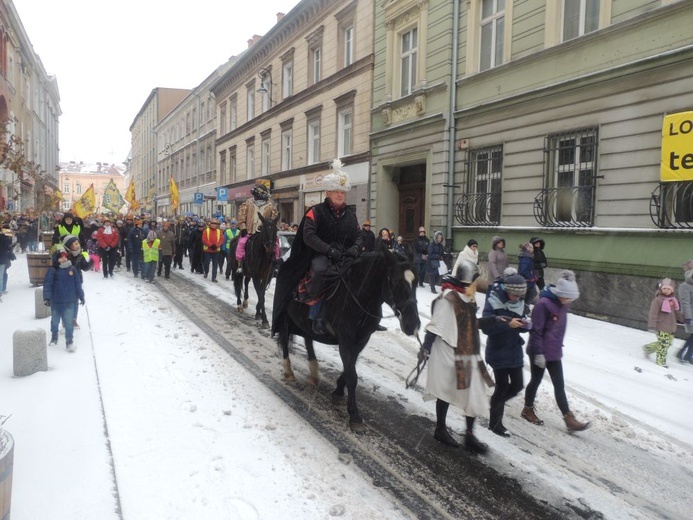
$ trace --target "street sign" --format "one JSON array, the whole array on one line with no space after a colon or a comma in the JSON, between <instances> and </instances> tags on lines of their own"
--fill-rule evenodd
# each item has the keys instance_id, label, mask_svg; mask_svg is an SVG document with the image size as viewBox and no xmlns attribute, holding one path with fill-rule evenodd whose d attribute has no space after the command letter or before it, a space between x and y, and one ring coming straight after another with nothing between
<instances>
[{"instance_id":1,"label":"street sign","mask_svg":"<svg viewBox=\"0 0 693 520\"><path fill-rule=\"evenodd\" d=\"M224 187L218 187L217 190L217 201L223 202L227 202L228 200L228 189Z\"/></svg>"},{"instance_id":2,"label":"street sign","mask_svg":"<svg viewBox=\"0 0 693 520\"><path fill-rule=\"evenodd\" d=\"M204 194L199 192L195 192L193 198L193 203L196 204L203 204L204 200Z\"/></svg>"}]
</instances>

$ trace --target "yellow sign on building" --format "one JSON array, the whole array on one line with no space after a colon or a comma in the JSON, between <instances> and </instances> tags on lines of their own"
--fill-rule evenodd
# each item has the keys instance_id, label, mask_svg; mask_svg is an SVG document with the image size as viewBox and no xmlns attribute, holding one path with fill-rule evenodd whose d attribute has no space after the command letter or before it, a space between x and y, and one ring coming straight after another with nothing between
<instances>
[{"instance_id":1,"label":"yellow sign on building","mask_svg":"<svg viewBox=\"0 0 693 520\"><path fill-rule=\"evenodd\" d=\"M665 116L663 121L662 134L660 178L662 182L689 181L693 179L693 111L688 111Z\"/></svg>"}]
</instances>

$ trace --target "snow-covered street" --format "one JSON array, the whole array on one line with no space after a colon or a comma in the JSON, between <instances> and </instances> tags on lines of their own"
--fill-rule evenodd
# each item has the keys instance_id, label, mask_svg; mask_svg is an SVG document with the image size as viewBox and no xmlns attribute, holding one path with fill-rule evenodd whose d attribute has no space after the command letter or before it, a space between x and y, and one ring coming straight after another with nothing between
<instances>
[{"instance_id":1,"label":"snow-covered street","mask_svg":"<svg viewBox=\"0 0 693 520\"><path fill-rule=\"evenodd\" d=\"M15 441L12 517L25 519L124 518L276 519L292 518L414 518L331 445L195 325L195 316L183 315L156 289L122 270L111 280L103 280L100 273L85 273L86 306L80 310L75 354L65 352L64 339L48 349L48 371L17 379L12 373L12 335L15 330L49 329L49 319L34 320L34 290L29 283L25 256L21 254L10 270L9 290L0 306L0 415L12 415L5 425ZM520 419L521 396L508 403L505 424L514 436L501 439L480 426L478 436L492 448L485 461L502 474L513 476L529 494L554 504L582 504L606 518L688 518L691 507L685 491L693 482L693 417L688 413L693 387L693 365L682 365L672 357L682 342L677 339L671 351L668 371L643 358L642 345L651 340L649 333L570 315L564 363L569 401L578 418L592 421L592 429L578 434L567 434L547 377L540 388L537 408L546 425L537 427ZM397 400L412 414L431 419L431 434L435 413L433 403L423 403L419 389L404 389L404 379L415 365L418 342L401 334L390 310L385 308L388 332L374 334L358 364L361 385L378 385L378 392ZM210 304L197 313L215 316L215 298L231 301L231 282L213 284L184 270L174 272L207 289ZM336 349L318 344L317 354L323 366L340 367ZM418 292L420 314L425 325L433 296L427 287ZM449 424L455 434L463 432L464 416L456 410L450 413ZM304 356L294 354L294 365L304 365ZM218 314L220 325L235 318ZM276 372L282 367L277 355Z\"/></svg>"}]
</instances>

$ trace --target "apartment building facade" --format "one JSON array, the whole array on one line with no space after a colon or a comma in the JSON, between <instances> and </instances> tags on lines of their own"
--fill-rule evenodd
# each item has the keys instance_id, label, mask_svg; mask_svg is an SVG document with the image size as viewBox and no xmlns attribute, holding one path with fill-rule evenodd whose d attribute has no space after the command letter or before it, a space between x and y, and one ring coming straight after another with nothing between
<instances>
[{"instance_id":1,"label":"apartment building facade","mask_svg":"<svg viewBox=\"0 0 693 520\"><path fill-rule=\"evenodd\" d=\"M442 39L448 41L447 74L431 75L411 95L415 97L443 80L446 92L455 94L444 116L452 128L437 135L442 144L419 145L426 160L426 226L432 230L441 226L453 240L452 248L459 252L470 237L479 240L483 254L489 252L492 235L504 235L511 264L517 262L518 245L537 235L546 240L550 281L561 267L576 270L583 292L573 309L629 325L643 326L658 276L682 277L680 266L693 254L687 249L693 217L691 181L663 182L661 176L664 118L676 113L686 132L686 113L693 110L693 95L688 87L693 71L692 2L664 0L573 0L508 2L501 0L451 2L392 0L376 13L376 51L373 132L373 173L378 181L396 178L396 169L414 153L412 145L398 147L393 138L385 149L387 137L421 125L433 116L427 109L400 125L386 125L388 103L379 102L387 92L387 56L395 55L393 77L403 76L403 36L416 25L419 33L418 46L428 45L427 70L431 72L433 56L446 54L430 48ZM683 169L687 155L684 151L675 166ZM428 24L428 36L422 36L421 26ZM398 103L407 103L407 96L400 96ZM444 217L442 208L453 208ZM378 185L377 202L383 198Z\"/></svg>"},{"instance_id":2,"label":"apartment building facade","mask_svg":"<svg viewBox=\"0 0 693 520\"><path fill-rule=\"evenodd\" d=\"M286 15L278 14L278 22L266 35L251 39L248 48L233 66L211 88L217 102L217 161L220 186L226 189L228 204L227 215L235 216L240 204L250 196L250 189L259 180L270 183L273 197L278 204L281 216L287 223L299 222L306 208L323 200L322 179L330 170L329 163L336 158L340 158L351 177L353 186L346 203L354 207L361 222L368 216L369 149L370 107L373 55L373 0L304 0Z\"/></svg>"},{"instance_id":3,"label":"apartment building facade","mask_svg":"<svg viewBox=\"0 0 693 520\"><path fill-rule=\"evenodd\" d=\"M22 142L14 149L23 155L26 161L34 164L34 171L29 174L29 166L18 172L0 167L0 210L19 211L43 210L45 201L49 199L58 182L60 97L56 77L47 73L39 56L35 51L11 0L0 0L0 123L6 124L7 135L13 135Z\"/></svg>"},{"instance_id":4,"label":"apartment building facade","mask_svg":"<svg viewBox=\"0 0 693 520\"><path fill-rule=\"evenodd\" d=\"M60 163L59 178L58 186L62 194L62 200L60 210L64 212L69 210L93 184L95 199L95 213L104 213L112 211L103 206L104 191L112 180L121 194L125 194L125 168L120 165L100 163L95 164L71 161Z\"/></svg>"},{"instance_id":5,"label":"apartment building facade","mask_svg":"<svg viewBox=\"0 0 693 520\"><path fill-rule=\"evenodd\" d=\"M156 214L156 200L160 193L157 189L158 159L159 155L157 136L155 129L159 122L176 107L191 91L187 89L163 88L158 87L153 89L135 117L130 127L131 141L130 161L128 165L128 171L135 185L135 193L140 205L140 210ZM166 193L168 193L168 186L165 187Z\"/></svg>"},{"instance_id":6,"label":"apartment building facade","mask_svg":"<svg viewBox=\"0 0 693 520\"><path fill-rule=\"evenodd\" d=\"M155 126L154 131L157 139L156 214L161 216L190 213L209 216L218 212L223 214L226 205L218 203L217 199L216 128L216 101L209 87L238 60L233 56L228 62L220 66L192 91ZM180 205L176 212L171 206L169 178L173 178L179 191Z\"/></svg>"}]
</instances>

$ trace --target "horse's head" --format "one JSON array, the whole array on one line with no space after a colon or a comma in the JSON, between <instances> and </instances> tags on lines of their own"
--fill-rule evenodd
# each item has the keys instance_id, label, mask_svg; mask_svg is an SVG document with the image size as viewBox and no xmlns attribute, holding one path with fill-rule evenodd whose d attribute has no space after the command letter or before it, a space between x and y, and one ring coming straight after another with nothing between
<instances>
[{"instance_id":1,"label":"horse's head","mask_svg":"<svg viewBox=\"0 0 693 520\"><path fill-rule=\"evenodd\" d=\"M279 215L275 218L265 218L262 214L258 212L258 216L262 224L262 225L259 231L261 240L266 252L274 251L277 235L277 229L278 231L277 223L279 220Z\"/></svg>"},{"instance_id":2,"label":"horse's head","mask_svg":"<svg viewBox=\"0 0 693 520\"><path fill-rule=\"evenodd\" d=\"M418 311L416 297L416 276L409 261L405 257L387 250L384 255L387 266L387 277L385 297L385 301L393 310L400 323L401 330L408 335L415 335L418 331L421 324Z\"/></svg>"}]
</instances>

